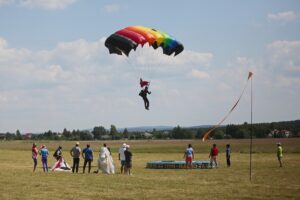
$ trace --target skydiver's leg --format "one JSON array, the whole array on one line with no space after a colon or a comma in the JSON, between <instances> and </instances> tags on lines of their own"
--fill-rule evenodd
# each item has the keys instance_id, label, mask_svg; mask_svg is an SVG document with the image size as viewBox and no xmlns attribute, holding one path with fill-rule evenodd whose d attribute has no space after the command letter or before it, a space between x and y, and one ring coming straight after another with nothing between
<instances>
[{"instance_id":1,"label":"skydiver's leg","mask_svg":"<svg viewBox=\"0 0 300 200\"><path fill-rule=\"evenodd\" d=\"M147 99L148 98L144 97L143 98L145 109L147 109Z\"/></svg>"},{"instance_id":2,"label":"skydiver's leg","mask_svg":"<svg viewBox=\"0 0 300 200\"><path fill-rule=\"evenodd\" d=\"M145 99L145 107L148 111L149 107L149 101L146 97Z\"/></svg>"}]
</instances>

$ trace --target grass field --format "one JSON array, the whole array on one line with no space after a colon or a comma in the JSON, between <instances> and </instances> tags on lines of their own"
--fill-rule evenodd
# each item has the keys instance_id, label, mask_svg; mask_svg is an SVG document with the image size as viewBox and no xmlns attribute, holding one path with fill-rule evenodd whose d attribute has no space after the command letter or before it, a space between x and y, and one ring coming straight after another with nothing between
<instances>
[{"instance_id":1,"label":"grass field","mask_svg":"<svg viewBox=\"0 0 300 200\"><path fill-rule=\"evenodd\" d=\"M111 147L118 174L112 175L97 174L47 173L42 173L40 158L37 171L32 173L31 145L33 141L6 141L0 142L0 200L18 199L22 200L43 199L98 199L227 199L300 199L300 139L255 139L253 143L253 165L252 182L249 181L249 140L221 140L202 142L198 140L191 140L177 141L173 140L155 141L126 141L130 144L133 155L133 176L120 175L119 170L120 165L117 159L117 152L119 147L124 141L105 141ZM220 164L218 169L191 170L155 169L145 169L146 162L156 160L183 160L183 153L188 143L193 145L196 160L208 160L208 153L213 141L217 144L221 152L218 159ZM73 164L69 152L74 143L69 141L37 141L38 145L44 144L49 148L51 156L58 145L62 145L65 159L68 163ZM276 157L276 144L279 140L283 144L284 152L284 167L279 169ZM232 145L232 167L226 168L224 150L227 143ZM98 151L103 141L89 142L94 151ZM50 155L49 160L50 165L54 164L54 160ZM82 141L79 146L84 147L87 142ZM95 153L96 157L93 165L95 165L99 153Z\"/></svg>"}]
</instances>

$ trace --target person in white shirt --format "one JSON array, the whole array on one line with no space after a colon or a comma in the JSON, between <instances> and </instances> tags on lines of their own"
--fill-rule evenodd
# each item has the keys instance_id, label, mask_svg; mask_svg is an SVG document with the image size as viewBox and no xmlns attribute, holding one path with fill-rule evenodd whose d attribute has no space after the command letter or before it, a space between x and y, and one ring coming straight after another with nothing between
<instances>
[{"instance_id":1,"label":"person in white shirt","mask_svg":"<svg viewBox=\"0 0 300 200\"><path fill-rule=\"evenodd\" d=\"M125 162L125 156L124 151L126 150L126 146L127 146L125 143L120 147L119 152L119 159L121 163L121 175L124 171L124 168L126 163Z\"/></svg>"}]
</instances>

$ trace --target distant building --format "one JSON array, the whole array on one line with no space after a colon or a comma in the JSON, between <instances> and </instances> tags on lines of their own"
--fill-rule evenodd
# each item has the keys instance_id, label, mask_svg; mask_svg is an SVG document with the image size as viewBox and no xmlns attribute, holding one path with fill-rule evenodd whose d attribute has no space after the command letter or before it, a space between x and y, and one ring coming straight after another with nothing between
<instances>
[{"instance_id":1,"label":"distant building","mask_svg":"<svg viewBox=\"0 0 300 200\"><path fill-rule=\"evenodd\" d=\"M145 139L152 139L153 138L153 134L147 132L146 131L143 135Z\"/></svg>"},{"instance_id":2,"label":"distant building","mask_svg":"<svg viewBox=\"0 0 300 200\"><path fill-rule=\"evenodd\" d=\"M23 135L23 139L26 140L31 140L32 138L32 133L27 133Z\"/></svg>"},{"instance_id":3,"label":"distant building","mask_svg":"<svg viewBox=\"0 0 300 200\"><path fill-rule=\"evenodd\" d=\"M275 129L271 131L268 135L268 137L275 138L287 138L291 136L291 132L287 130L279 130Z\"/></svg>"}]
</instances>

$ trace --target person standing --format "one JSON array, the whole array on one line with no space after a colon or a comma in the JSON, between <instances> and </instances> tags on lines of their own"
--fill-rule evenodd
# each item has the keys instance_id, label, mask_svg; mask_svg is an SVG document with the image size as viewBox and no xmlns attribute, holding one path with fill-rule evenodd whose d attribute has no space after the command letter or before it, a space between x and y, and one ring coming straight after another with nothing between
<instances>
[{"instance_id":1,"label":"person standing","mask_svg":"<svg viewBox=\"0 0 300 200\"><path fill-rule=\"evenodd\" d=\"M70 153L73 159L72 173L73 171L73 174L76 168L76 173L78 173L79 164L80 162L80 158L81 148L79 146L79 142L76 142L75 146L71 149Z\"/></svg>"},{"instance_id":2,"label":"person standing","mask_svg":"<svg viewBox=\"0 0 300 200\"><path fill-rule=\"evenodd\" d=\"M95 172L98 173L100 169L103 173L108 174L114 174L115 172L115 168L113 160L110 152L106 144L104 143L102 148L101 146L98 162L98 170Z\"/></svg>"},{"instance_id":3,"label":"person standing","mask_svg":"<svg viewBox=\"0 0 300 200\"><path fill-rule=\"evenodd\" d=\"M131 175L132 161L132 153L130 151L130 145L126 145L126 150L124 151L125 159L125 167L124 174Z\"/></svg>"},{"instance_id":4,"label":"person standing","mask_svg":"<svg viewBox=\"0 0 300 200\"><path fill-rule=\"evenodd\" d=\"M91 163L93 160L93 151L89 144L87 144L86 148L84 148L82 152L82 156L84 160L83 171L83 173L85 173L85 169L88 162L88 173L90 173L91 167Z\"/></svg>"},{"instance_id":5,"label":"person standing","mask_svg":"<svg viewBox=\"0 0 300 200\"><path fill-rule=\"evenodd\" d=\"M230 167L231 165L230 156L231 152L230 148L230 144L227 144L226 147L226 155L227 167Z\"/></svg>"},{"instance_id":6,"label":"person standing","mask_svg":"<svg viewBox=\"0 0 300 200\"><path fill-rule=\"evenodd\" d=\"M61 159L62 155L62 148L60 145L54 153L53 156L57 161Z\"/></svg>"},{"instance_id":7,"label":"person standing","mask_svg":"<svg viewBox=\"0 0 300 200\"><path fill-rule=\"evenodd\" d=\"M48 158L49 152L45 145L42 145L41 149L40 150L40 154L42 158L41 157L43 167L43 171L46 172L48 172Z\"/></svg>"},{"instance_id":8,"label":"person standing","mask_svg":"<svg viewBox=\"0 0 300 200\"><path fill-rule=\"evenodd\" d=\"M36 145L37 144L33 143L32 148L32 158L34 163L33 172L35 172L37 165L38 150Z\"/></svg>"},{"instance_id":9,"label":"person standing","mask_svg":"<svg viewBox=\"0 0 300 200\"><path fill-rule=\"evenodd\" d=\"M281 143L277 143L277 156L279 163L280 167L282 167L282 161L283 153L283 149L281 145Z\"/></svg>"},{"instance_id":10,"label":"person standing","mask_svg":"<svg viewBox=\"0 0 300 200\"><path fill-rule=\"evenodd\" d=\"M212 146L209 157L210 159L210 165L212 169L213 167L213 161L215 164L216 169L218 167L217 158L219 150L218 149L216 145L217 144L213 144L213 148Z\"/></svg>"},{"instance_id":11,"label":"person standing","mask_svg":"<svg viewBox=\"0 0 300 200\"><path fill-rule=\"evenodd\" d=\"M121 163L121 174L126 171L124 169L125 167L126 162L125 159L125 155L124 153L126 149L126 145L125 143L120 147L118 156Z\"/></svg>"},{"instance_id":12,"label":"person standing","mask_svg":"<svg viewBox=\"0 0 300 200\"><path fill-rule=\"evenodd\" d=\"M192 162L194 158L194 152L191 144L189 144L187 149L185 151L184 156L186 163L186 170L189 166L190 169L192 169Z\"/></svg>"}]
</instances>

